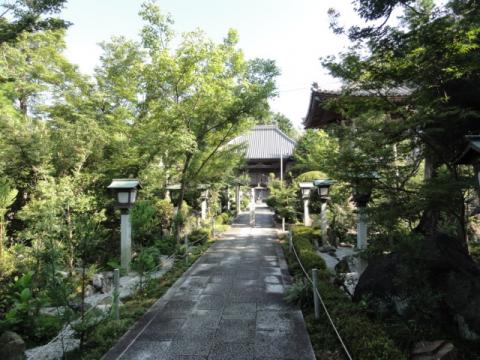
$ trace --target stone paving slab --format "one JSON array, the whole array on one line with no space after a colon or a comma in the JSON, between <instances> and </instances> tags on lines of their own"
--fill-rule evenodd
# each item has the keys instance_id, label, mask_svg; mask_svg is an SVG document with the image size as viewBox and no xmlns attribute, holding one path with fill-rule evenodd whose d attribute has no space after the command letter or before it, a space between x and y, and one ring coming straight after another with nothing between
<instances>
[{"instance_id":1,"label":"stone paving slab","mask_svg":"<svg viewBox=\"0 0 480 360\"><path fill-rule=\"evenodd\" d=\"M192 266L169 290L120 340L102 359L108 360L117 359L127 360L140 359L171 360L183 359L222 360L274 360L314 360L315 356L310 342L301 311L295 306L286 303L283 298L286 288L292 283L281 248L275 241L277 232L272 226L270 210L264 207L257 209L256 228L247 227L248 214L239 217L233 227L202 256Z\"/></svg>"}]
</instances>

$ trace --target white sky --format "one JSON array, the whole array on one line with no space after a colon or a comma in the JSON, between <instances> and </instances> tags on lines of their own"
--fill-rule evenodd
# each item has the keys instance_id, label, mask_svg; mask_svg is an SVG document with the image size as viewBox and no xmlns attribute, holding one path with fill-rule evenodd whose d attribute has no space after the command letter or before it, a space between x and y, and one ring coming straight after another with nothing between
<instances>
[{"instance_id":1,"label":"white sky","mask_svg":"<svg viewBox=\"0 0 480 360\"><path fill-rule=\"evenodd\" d=\"M202 28L214 41L222 41L230 27L237 29L240 37L240 46L248 59L256 57L274 59L283 74L278 78L279 97L271 102L272 110L280 112L290 118L297 128L302 128L301 123L307 111L311 84L315 81L319 83L320 88L330 90L339 88L339 82L331 77L322 69L319 58L325 56L339 53L348 45L345 38L333 34L329 27L327 11L331 6L342 13L342 23L349 25L359 22L354 13L350 0L180 0L158 0L162 11L171 13L175 21L174 29L179 32ZM142 24L137 14L142 0L69 0L62 14L63 18L73 23L67 34L67 49L66 56L84 72L91 73L97 64L101 51L97 43L108 40L113 36L122 35L136 40Z\"/></svg>"}]
</instances>

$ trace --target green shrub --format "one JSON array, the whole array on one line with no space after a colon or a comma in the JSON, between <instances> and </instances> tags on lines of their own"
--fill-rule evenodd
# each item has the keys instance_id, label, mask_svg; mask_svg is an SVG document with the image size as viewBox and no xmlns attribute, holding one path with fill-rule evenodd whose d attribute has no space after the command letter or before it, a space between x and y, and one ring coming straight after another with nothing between
<instances>
[{"instance_id":1,"label":"green shrub","mask_svg":"<svg viewBox=\"0 0 480 360\"><path fill-rule=\"evenodd\" d=\"M216 217L215 222L217 225L230 224L232 220L232 218L231 214L227 213L222 213Z\"/></svg>"},{"instance_id":2,"label":"green shrub","mask_svg":"<svg viewBox=\"0 0 480 360\"><path fill-rule=\"evenodd\" d=\"M319 291L332 318L354 359L402 360L406 358L386 332L385 327L380 323L368 317L366 307L359 303L354 303L347 297L345 293L330 282L330 277L324 261L316 252L312 242L318 234L314 229L302 226L294 226L292 229L294 246L302 263L309 274L313 268L319 269ZM311 286L302 285L301 281L297 279L297 283L287 295L290 300L297 300L303 309L313 346L319 357L326 351L342 353L339 342L323 310L319 320L315 320L313 315L312 302L308 300L313 298ZM289 267L296 278L303 278L303 273L294 255L287 253Z\"/></svg>"},{"instance_id":3,"label":"green shrub","mask_svg":"<svg viewBox=\"0 0 480 360\"><path fill-rule=\"evenodd\" d=\"M314 247L315 241L322 242L322 237L320 233L320 230L314 229L310 227L301 225L295 225L291 227L294 240L301 243L308 242L312 245L311 247L312 251L316 254L315 248Z\"/></svg>"},{"instance_id":4,"label":"green shrub","mask_svg":"<svg viewBox=\"0 0 480 360\"><path fill-rule=\"evenodd\" d=\"M134 257L132 263L132 268L141 274L146 272L151 271L159 264L160 251L157 247L151 246L153 247L146 247L141 249L137 256Z\"/></svg>"},{"instance_id":5,"label":"green shrub","mask_svg":"<svg viewBox=\"0 0 480 360\"><path fill-rule=\"evenodd\" d=\"M156 240L155 243L155 247L159 250L160 254L165 255L170 255L174 253L177 245L177 242L174 235L165 235L161 238Z\"/></svg>"},{"instance_id":6,"label":"green shrub","mask_svg":"<svg viewBox=\"0 0 480 360\"><path fill-rule=\"evenodd\" d=\"M192 231L189 235L189 243L192 244L194 243L199 244L205 244L210 238L210 230L205 228L200 228L202 229L197 229Z\"/></svg>"},{"instance_id":7,"label":"green shrub","mask_svg":"<svg viewBox=\"0 0 480 360\"><path fill-rule=\"evenodd\" d=\"M468 246L471 257L478 263L476 264L480 264L480 244L478 243L476 243L470 242Z\"/></svg>"},{"instance_id":8,"label":"green shrub","mask_svg":"<svg viewBox=\"0 0 480 360\"><path fill-rule=\"evenodd\" d=\"M160 223L157 214L157 209L154 203L149 200L141 200L136 202L131 212L132 236L135 243L139 243L145 246L151 245L153 238L158 234L160 227Z\"/></svg>"}]
</instances>

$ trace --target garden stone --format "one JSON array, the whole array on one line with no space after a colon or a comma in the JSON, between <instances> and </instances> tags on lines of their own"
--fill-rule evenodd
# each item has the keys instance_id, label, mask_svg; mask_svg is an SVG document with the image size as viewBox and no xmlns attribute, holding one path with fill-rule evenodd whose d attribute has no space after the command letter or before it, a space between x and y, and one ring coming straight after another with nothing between
<instances>
[{"instance_id":1,"label":"garden stone","mask_svg":"<svg viewBox=\"0 0 480 360\"><path fill-rule=\"evenodd\" d=\"M335 254L336 248L330 245L324 245L320 247L319 246L319 251L322 252L327 253L331 253Z\"/></svg>"},{"instance_id":2,"label":"garden stone","mask_svg":"<svg viewBox=\"0 0 480 360\"><path fill-rule=\"evenodd\" d=\"M409 306L418 294L418 288L414 286L414 279L407 274L422 273L432 292L441 295L439 297L438 309L446 309L447 311L436 311L434 321L457 330L459 336L467 340L480 340L480 313L478 309L480 305L480 267L475 263L462 246L459 241L444 234L439 234L425 242L420 254L415 255L423 261L416 261L407 253L392 253L371 262L362 275L355 290L354 300L358 301L364 296L368 296L373 299L372 304L377 304L377 310L394 313L400 316L410 314ZM421 283L416 285L424 288L425 284Z\"/></svg>"},{"instance_id":3,"label":"garden stone","mask_svg":"<svg viewBox=\"0 0 480 360\"><path fill-rule=\"evenodd\" d=\"M93 286L89 284L85 286L85 296L87 297L92 296L95 292L95 290Z\"/></svg>"},{"instance_id":4,"label":"garden stone","mask_svg":"<svg viewBox=\"0 0 480 360\"><path fill-rule=\"evenodd\" d=\"M102 290L103 286L104 278L103 274L94 274L92 279L92 283L94 288L99 291Z\"/></svg>"},{"instance_id":5,"label":"garden stone","mask_svg":"<svg viewBox=\"0 0 480 360\"><path fill-rule=\"evenodd\" d=\"M105 293L109 292L111 288L111 283L112 283L111 279L113 278L113 274L112 272L112 277L110 279L108 273L98 273L100 274L95 274L92 279L92 284L95 289L100 292Z\"/></svg>"},{"instance_id":6,"label":"garden stone","mask_svg":"<svg viewBox=\"0 0 480 360\"><path fill-rule=\"evenodd\" d=\"M416 343L412 352L410 359L413 360L456 360L456 351L454 346L450 342L443 340L438 340L436 341L429 341L431 342L424 341Z\"/></svg>"},{"instance_id":7,"label":"garden stone","mask_svg":"<svg viewBox=\"0 0 480 360\"><path fill-rule=\"evenodd\" d=\"M5 331L0 337L0 347L2 356L2 360L22 360L26 359L25 351L26 347L25 343L21 337L17 333L10 331Z\"/></svg>"}]
</instances>

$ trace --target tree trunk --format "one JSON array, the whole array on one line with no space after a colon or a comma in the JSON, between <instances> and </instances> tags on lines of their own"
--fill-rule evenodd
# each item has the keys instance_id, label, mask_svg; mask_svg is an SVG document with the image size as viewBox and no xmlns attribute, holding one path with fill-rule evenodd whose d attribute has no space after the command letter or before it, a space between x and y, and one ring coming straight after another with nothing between
<instances>
[{"instance_id":1,"label":"tree trunk","mask_svg":"<svg viewBox=\"0 0 480 360\"><path fill-rule=\"evenodd\" d=\"M4 222L3 218L0 218L0 260L1 260L3 256L3 252L4 236Z\"/></svg>"},{"instance_id":2,"label":"tree trunk","mask_svg":"<svg viewBox=\"0 0 480 360\"><path fill-rule=\"evenodd\" d=\"M189 152L186 157L184 165L182 171L180 187L180 192L178 201L179 201L177 209L177 216L180 214L183 206L183 204L185 193L186 182L187 172L193 155ZM179 223L175 228L175 235L178 241L179 239L180 241L180 234Z\"/></svg>"}]
</instances>

